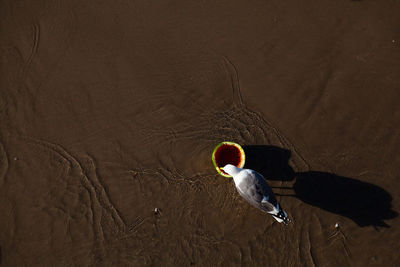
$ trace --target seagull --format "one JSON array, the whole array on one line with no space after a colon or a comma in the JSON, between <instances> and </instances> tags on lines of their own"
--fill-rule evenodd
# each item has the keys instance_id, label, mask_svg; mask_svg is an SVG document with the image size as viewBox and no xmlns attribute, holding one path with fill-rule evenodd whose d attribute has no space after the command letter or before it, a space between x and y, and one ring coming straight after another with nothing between
<instances>
[{"instance_id":1,"label":"seagull","mask_svg":"<svg viewBox=\"0 0 400 267\"><path fill-rule=\"evenodd\" d=\"M288 217L286 212L281 208L272 190L268 184L265 178L259 173L253 170L249 169L245 169L239 168L231 164L227 164L221 169L233 177L238 193L251 204L257 208L272 215L279 223L283 223L286 225L291 221Z\"/></svg>"}]
</instances>

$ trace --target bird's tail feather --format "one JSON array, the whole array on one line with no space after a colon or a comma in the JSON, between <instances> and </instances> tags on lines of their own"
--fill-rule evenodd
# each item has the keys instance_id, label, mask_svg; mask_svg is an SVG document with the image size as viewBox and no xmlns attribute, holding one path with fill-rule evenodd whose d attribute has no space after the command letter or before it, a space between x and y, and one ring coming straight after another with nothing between
<instances>
[{"instance_id":1,"label":"bird's tail feather","mask_svg":"<svg viewBox=\"0 0 400 267\"><path fill-rule=\"evenodd\" d=\"M272 215L277 221L281 223L282 222L286 225L288 225L291 221L288 217L286 212L283 210L281 208L277 214L272 214Z\"/></svg>"}]
</instances>

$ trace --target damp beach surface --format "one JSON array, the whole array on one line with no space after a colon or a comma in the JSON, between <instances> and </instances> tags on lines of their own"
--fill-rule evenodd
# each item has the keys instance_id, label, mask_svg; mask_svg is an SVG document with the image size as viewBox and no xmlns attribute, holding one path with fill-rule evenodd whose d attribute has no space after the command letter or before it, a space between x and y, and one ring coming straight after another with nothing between
<instances>
[{"instance_id":1,"label":"damp beach surface","mask_svg":"<svg viewBox=\"0 0 400 267\"><path fill-rule=\"evenodd\" d=\"M400 90L400 2L391 0L377 1L258 1L175 1L171 2L127 1L102 2L94 1L1 1L0 32L1 64L0 81L0 266L261 266L400 266L398 254L400 234L400 188L398 170L400 163ZM265 175L293 223L286 227L251 206L238 195L232 180L218 175L211 161L211 155L216 145L227 140L241 144L246 154L246 166Z\"/></svg>"}]
</instances>

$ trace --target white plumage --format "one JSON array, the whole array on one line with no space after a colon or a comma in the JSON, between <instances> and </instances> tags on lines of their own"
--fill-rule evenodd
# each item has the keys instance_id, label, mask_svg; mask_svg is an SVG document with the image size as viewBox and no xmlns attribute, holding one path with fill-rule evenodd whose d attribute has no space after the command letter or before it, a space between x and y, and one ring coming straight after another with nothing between
<instances>
[{"instance_id":1,"label":"white plumage","mask_svg":"<svg viewBox=\"0 0 400 267\"><path fill-rule=\"evenodd\" d=\"M286 212L281 208L272 190L268 184L265 178L259 173L253 170L249 169L242 169L228 163L226 166L222 168L224 171L233 177L238 193L251 204L259 209L272 215L278 222L282 222L286 225L291 221L288 217Z\"/></svg>"}]
</instances>

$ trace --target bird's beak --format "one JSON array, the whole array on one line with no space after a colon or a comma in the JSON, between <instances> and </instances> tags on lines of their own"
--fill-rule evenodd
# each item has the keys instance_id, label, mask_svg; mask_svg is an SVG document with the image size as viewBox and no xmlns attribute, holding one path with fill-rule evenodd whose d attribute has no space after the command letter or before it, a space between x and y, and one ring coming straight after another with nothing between
<instances>
[{"instance_id":1,"label":"bird's beak","mask_svg":"<svg viewBox=\"0 0 400 267\"><path fill-rule=\"evenodd\" d=\"M223 167L219 167L219 168L224 174L228 174L224 169Z\"/></svg>"}]
</instances>

